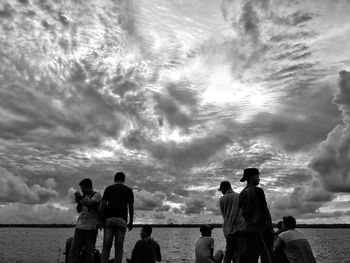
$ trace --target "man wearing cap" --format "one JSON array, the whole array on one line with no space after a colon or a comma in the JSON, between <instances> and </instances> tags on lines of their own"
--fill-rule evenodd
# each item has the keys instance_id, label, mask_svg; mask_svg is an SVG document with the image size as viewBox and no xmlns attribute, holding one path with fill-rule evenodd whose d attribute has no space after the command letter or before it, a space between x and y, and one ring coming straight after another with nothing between
<instances>
[{"instance_id":1,"label":"man wearing cap","mask_svg":"<svg viewBox=\"0 0 350 263\"><path fill-rule=\"evenodd\" d=\"M240 180L242 182L247 182L247 186L241 191L239 198L239 206L242 210L243 216L246 223L246 236L247 248L242 257L241 262L246 263L257 263L260 255L262 263L273 263L273 258L272 254L273 248L274 232L270 213L267 204L263 189L257 186L260 181L258 168L245 168L243 176Z\"/></svg>"},{"instance_id":2,"label":"man wearing cap","mask_svg":"<svg viewBox=\"0 0 350 263\"><path fill-rule=\"evenodd\" d=\"M223 229L224 235L226 239L226 249L223 263L238 262L239 258L245 249L245 236L244 232L245 228L245 222L242 213L241 209L239 209L239 194L233 191L230 182L226 181L222 181L220 185L219 191L223 194L219 201L220 210L224 220L223 225Z\"/></svg>"}]
</instances>

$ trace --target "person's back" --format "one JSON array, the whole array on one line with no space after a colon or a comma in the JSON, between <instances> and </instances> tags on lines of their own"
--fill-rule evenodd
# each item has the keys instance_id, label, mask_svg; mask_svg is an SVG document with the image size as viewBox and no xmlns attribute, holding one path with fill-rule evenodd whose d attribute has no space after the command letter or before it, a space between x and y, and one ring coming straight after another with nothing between
<instances>
[{"instance_id":1,"label":"person's back","mask_svg":"<svg viewBox=\"0 0 350 263\"><path fill-rule=\"evenodd\" d=\"M104 217L107 218L115 217L116 218L121 218L125 220L126 221L127 219L128 203L133 202L133 196L132 189L127 186L123 184L114 184L107 187L102 198L102 200L106 200L107 201L107 205Z\"/></svg>"},{"instance_id":2,"label":"person's back","mask_svg":"<svg viewBox=\"0 0 350 263\"><path fill-rule=\"evenodd\" d=\"M292 263L314 263L316 262L314 257L312 251L311 247L307 239L304 234L299 231L295 229L291 229L289 230L284 232L279 235L279 237L283 242L283 251L285 254L288 260Z\"/></svg>"},{"instance_id":3,"label":"person's back","mask_svg":"<svg viewBox=\"0 0 350 263\"><path fill-rule=\"evenodd\" d=\"M131 259L126 261L133 263L155 263L156 261L160 262L161 260L161 256L160 247L158 243L152 238L151 239L152 228L150 225L147 225L143 226L140 232L141 240L137 241L137 242L134 247L132 252Z\"/></svg>"},{"instance_id":4,"label":"person's back","mask_svg":"<svg viewBox=\"0 0 350 263\"><path fill-rule=\"evenodd\" d=\"M222 250L217 250L214 256L214 240L212 236L211 235L212 231L212 227L208 225L201 225L200 230L200 231L202 235L197 241L195 245L195 263L221 263L221 262L223 258L224 254Z\"/></svg>"},{"instance_id":5,"label":"person's back","mask_svg":"<svg viewBox=\"0 0 350 263\"><path fill-rule=\"evenodd\" d=\"M132 258L132 262L135 263L154 263L157 261L155 260L160 261L160 247L158 243L152 238L146 238L138 241L135 245L134 252L132 252L136 255Z\"/></svg>"},{"instance_id":6,"label":"person's back","mask_svg":"<svg viewBox=\"0 0 350 263\"><path fill-rule=\"evenodd\" d=\"M245 222L240 209L239 208L239 194L233 191L234 190L229 190L220 198L219 202L220 210L222 214L224 220L223 225L223 231L226 238L229 233L233 233L237 231L243 231L245 228Z\"/></svg>"}]
</instances>

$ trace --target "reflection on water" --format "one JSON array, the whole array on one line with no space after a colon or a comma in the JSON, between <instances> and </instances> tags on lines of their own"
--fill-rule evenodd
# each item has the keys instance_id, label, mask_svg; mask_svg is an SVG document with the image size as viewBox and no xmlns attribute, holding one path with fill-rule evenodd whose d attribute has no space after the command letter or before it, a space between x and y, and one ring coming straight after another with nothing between
<instances>
[{"instance_id":1,"label":"reflection on water","mask_svg":"<svg viewBox=\"0 0 350 263\"><path fill-rule=\"evenodd\" d=\"M49 263L64 262L64 257L63 253L65 244L65 240L73 234L74 228L0 228L0 234L2 238L0 241L0 262L7 263ZM350 229L301 229L308 237L315 255L318 263L338 263L345 259L350 259ZM153 233L154 238L160 243L163 261L161 262L194 262L194 245L200 234L198 228L154 228ZM139 239L140 228L136 228L127 234L124 249L125 257L130 257L134 243ZM223 235L221 229L216 228L213 232L213 236L215 240L215 249L224 249L225 244ZM97 243L97 247L101 252L103 232L99 232ZM111 257L114 257L114 250L112 250Z\"/></svg>"}]
</instances>

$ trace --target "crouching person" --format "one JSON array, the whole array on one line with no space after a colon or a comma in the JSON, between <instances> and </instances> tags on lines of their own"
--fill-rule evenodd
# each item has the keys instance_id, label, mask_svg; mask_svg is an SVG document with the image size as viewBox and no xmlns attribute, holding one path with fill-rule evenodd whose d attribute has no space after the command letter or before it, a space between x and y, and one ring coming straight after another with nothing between
<instances>
[{"instance_id":1,"label":"crouching person","mask_svg":"<svg viewBox=\"0 0 350 263\"><path fill-rule=\"evenodd\" d=\"M135 245L133 249L131 259L126 260L129 263L156 263L156 261L160 262L161 260L161 256L160 247L158 243L152 238L151 237L152 231L152 227L148 225L146 225L142 227L140 234L141 238Z\"/></svg>"},{"instance_id":2,"label":"crouching person","mask_svg":"<svg viewBox=\"0 0 350 263\"><path fill-rule=\"evenodd\" d=\"M86 178L79 183L82 193L78 192L75 193L75 200L77 204L77 211L79 215L75 228L74 234L70 248L69 255L68 263L79 263L80 261L81 251L84 246L85 249L85 263L93 263L94 251L96 240L97 234L97 230L96 226L98 221L98 212L99 204L101 200L101 194L93 190L92 183L91 179Z\"/></svg>"},{"instance_id":3,"label":"crouching person","mask_svg":"<svg viewBox=\"0 0 350 263\"><path fill-rule=\"evenodd\" d=\"M200 231L202 235L198 240L196 243L195 248L195 259L196 257L195 263L221 263L224 254L222 250L218 250L214 256L214 238L211 236L212 232L212 227L211 227L207 225L201 225L200 230Z\"/></svg>"}]
</instances>

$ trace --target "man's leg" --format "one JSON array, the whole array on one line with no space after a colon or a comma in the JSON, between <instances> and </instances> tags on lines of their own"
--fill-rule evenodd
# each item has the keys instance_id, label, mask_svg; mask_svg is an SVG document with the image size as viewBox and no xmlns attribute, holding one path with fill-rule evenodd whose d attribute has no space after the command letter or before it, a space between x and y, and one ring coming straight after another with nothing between
<instances>
[{"instance_id":1,"label":"man's leg","mask_svg":"<svg viewBox=\"0 0 350 263\"><path fill-rule=\"evenodd\" d=\"M84 235L83 230L75 228L74 235L71 245L69 254L69 258L68 263L79 263L80 259L80 253L83 246L84 239Z\"/></svg>"},{"instance_id":2,"label":"man's leg","mask_svg":"<svg viewBox=\"0 0 350 263\"><path fill-rule=\"evenodd\" d=\"M85 263L93 263L93 259L94 251L96 240L97 234L97 230L84 230L85 237L84 244L85 244L86 258Z\"/></svg>"},{"instance_id":3,"label":"man's leg","mask_svg":"<svg viewBox=\"0 0 350 263\"><path fill-rule=\"evenodd\" d=\"M113 242L114 234L114 230L112 227L108 227L107 223L104 229L103 246L103 247L101 255L101 263L108 263L110 254L110 252Z\"/></svg>"},{"instance_id":4,"label":"man's leg","mask_svg":"<svg viewBox=\"0 0 350 263\"><path fill-rule=\"evenodd\" d=\"M214 263L221 263L221 260L222 262L224 256L224 252L222 250L218 250L213 257L214 261Z\"/></svg>"},{"instance_id":5,"label":"man's leg","mask_svg":"<svg viewBox=\"0 0 350 263\"><path fill-rule=\"evenodd\" d=\"M234 235L232 234L228 234L226 238L226 246L224 258L223 263L231 263L232 259L233 260L235 244L234 243Z\"/></svg>"},{"instance_id":6,"label":"man's leg","mask_svg":"<svg viewBox=\"0 0 350 263\"><path fill-rule=\"evenodd\" d=\"M246 237L246 246L247 246L245 251L242 255L240 259L240 262L243 263L258 263L260 247L261 245L260 237L260 233L254 232L250 232L248 231L245 233Z\"/></svg>"},{"instance_id":7,"label":"man's leg","mask_svg":"<svg viewBox=\"0 0 350 263\"><path fill-rule=\"evenodd\" d=\"M115 259L114 263L122 263L123 253L123 247L126 230L126 228L122 227L117 227L115 231Z\"/></svg>"},{"instance_id":8,"label":"man's leg","mask_svg":"<svg viewBox=\"0 0 350 263\"><path fill-rule=\"evenodd\" d=\"M274 241L272 233L268 232L270 231L267 231L260 233L260 240L262 241L261 250L261 254L260 252L261 258L261 262L264 263L272 263L274 262L273 251L273 241Z\"/></svg>"}]
</instances>

